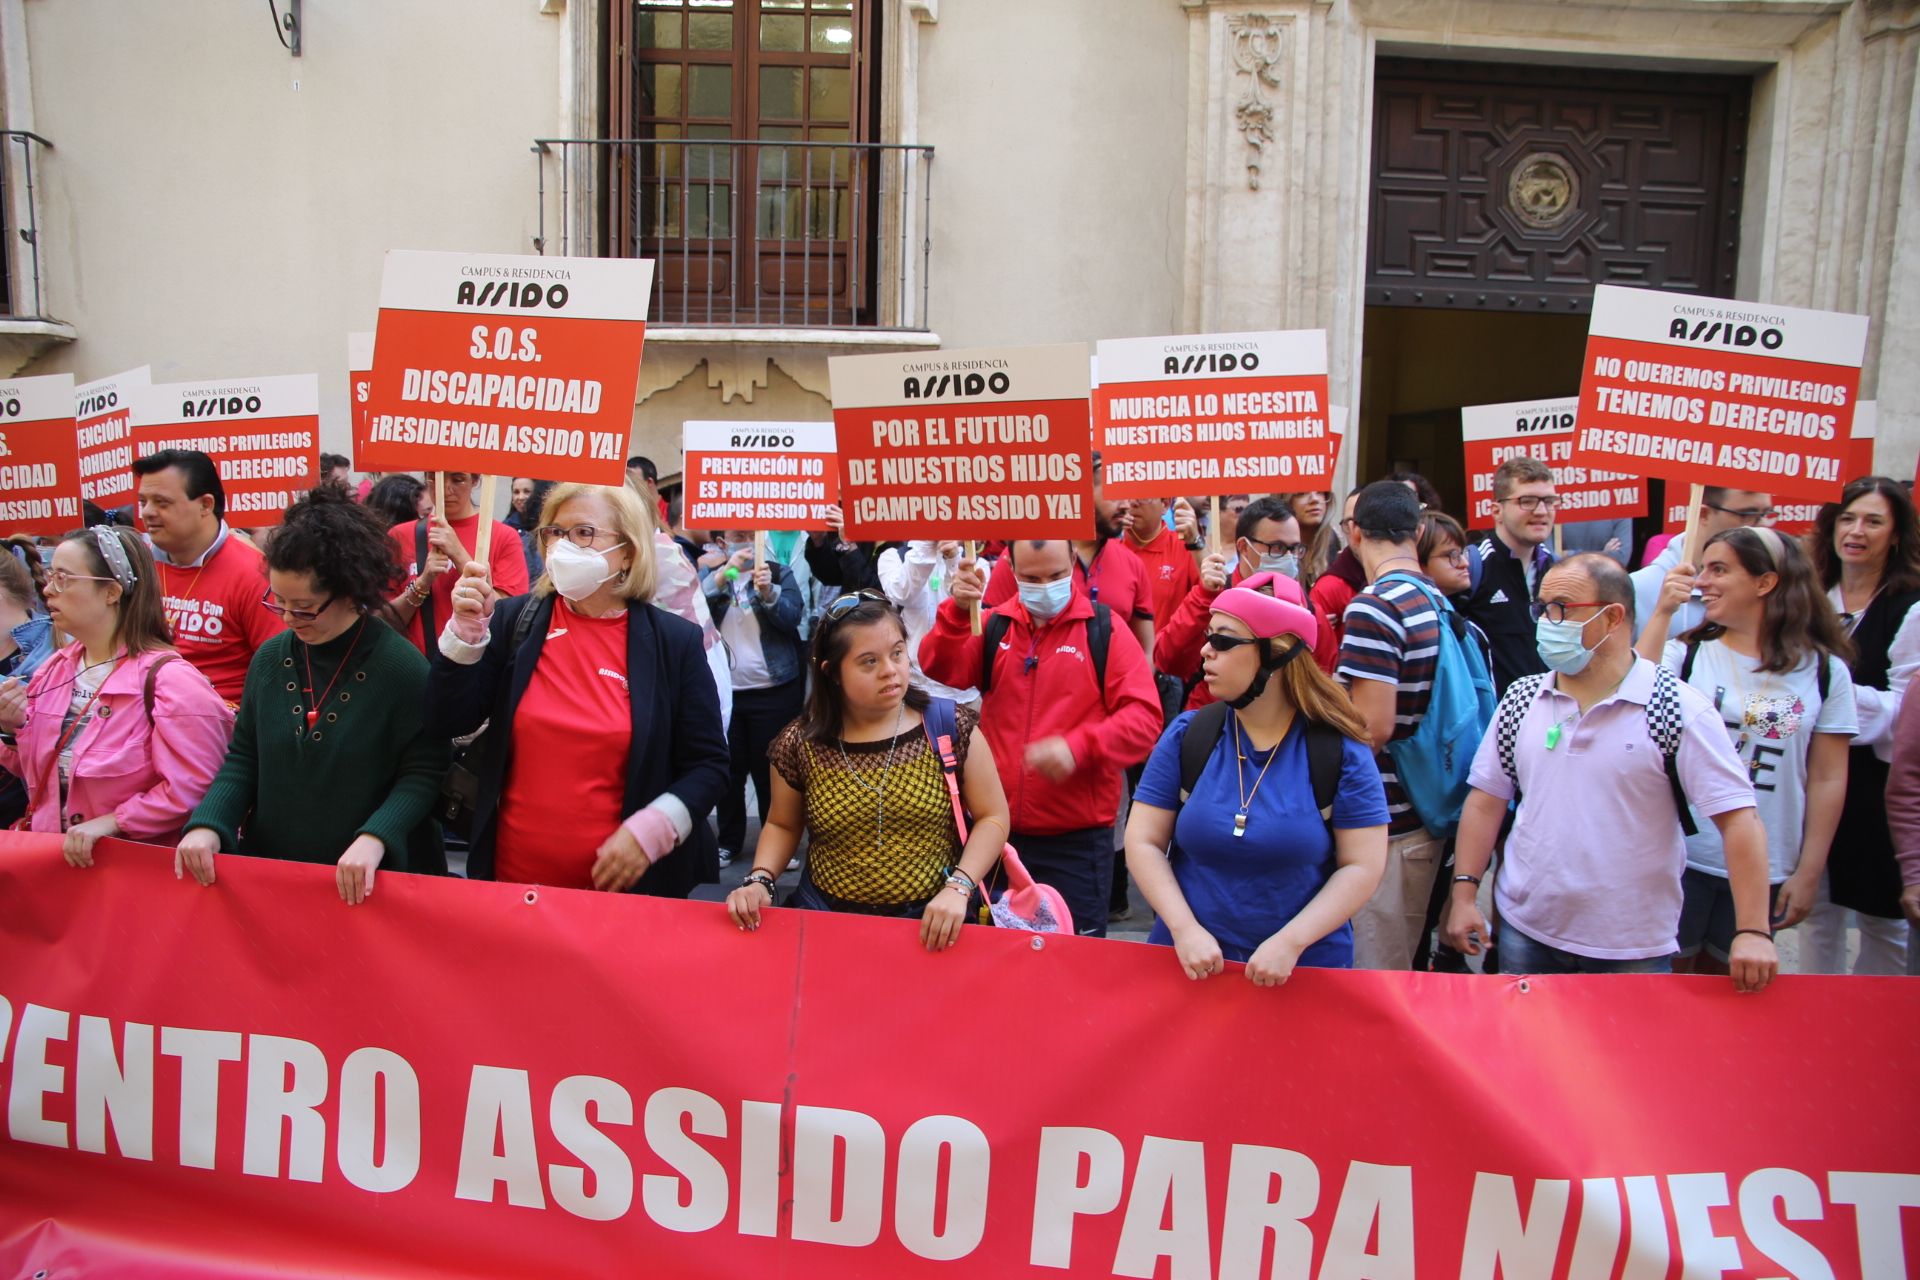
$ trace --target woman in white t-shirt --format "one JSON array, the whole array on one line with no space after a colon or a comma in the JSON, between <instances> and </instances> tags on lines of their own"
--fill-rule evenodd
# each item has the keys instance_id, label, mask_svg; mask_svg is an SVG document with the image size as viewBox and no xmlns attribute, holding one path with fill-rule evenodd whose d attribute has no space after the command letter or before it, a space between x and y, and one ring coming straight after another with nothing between
<instances>
[{"instance_id":1,"label":"woman in white t-shirt","mask_svg":"<svg viewBox=\"0 0 1920 1280\"><path fill-rule=\"evenodd\" d=\"M1741 527L1718 533L1706 545L1697 582L1707 620L1665 646L1661 661L1716 705L1754 784L1757 809L1767 831L1775 929L1796 926L1812 909L1845 799L1848 749L1857 722L1847 640L1799 545L1772 529ZM1717 828L1695 814L1698 833L1688 837L1676 972L1725 973L1735 925L1725 857ZM1681 593L1663 593L1658 612L1670 613Z\"/></svg>"}]
</instances>

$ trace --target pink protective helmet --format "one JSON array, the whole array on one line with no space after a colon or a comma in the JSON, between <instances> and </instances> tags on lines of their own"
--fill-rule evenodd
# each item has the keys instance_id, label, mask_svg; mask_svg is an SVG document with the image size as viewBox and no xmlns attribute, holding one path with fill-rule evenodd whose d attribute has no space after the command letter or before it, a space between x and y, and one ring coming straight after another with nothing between
<instances>
[{"instance_id":1,"label":"pink protective helmet","mask_svg":"<svg viewBox=\"0 0 1920 1280\"><path fill-rule=\"evenodd\" d=\"M1311 650L1317 644L1319 629L1318 621L1297 581L1277 572L1263 572L1255 575L1221 593L1211 604L1212 611L1224 613L1242 622L1258 637L1271 639L1286 635L1299 636L1304 648ZM1270 588L1272 595L1263 593L1262 588Z\"/></svg>"}]
</instances>

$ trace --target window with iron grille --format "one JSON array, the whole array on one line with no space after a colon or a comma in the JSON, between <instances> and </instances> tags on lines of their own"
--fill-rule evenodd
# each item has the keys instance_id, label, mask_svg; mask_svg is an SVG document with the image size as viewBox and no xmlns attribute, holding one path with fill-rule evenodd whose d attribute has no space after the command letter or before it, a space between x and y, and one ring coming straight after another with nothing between
<instances>
[{"instance_id":1,"label":"window with iron grille","mask_svg":"<svg viewBox=\"0 0 1920 1280\"><path fill-rule=\"evenodd\" d=\"M890 153L872 146L878 123L869 51L878 45L875 0L623 0L612 9L610 34L608 206L604 211L613 253L657 259L654 319L666 323L800 326L874 324L874 231Z\"/></svg>"}]
</instances>

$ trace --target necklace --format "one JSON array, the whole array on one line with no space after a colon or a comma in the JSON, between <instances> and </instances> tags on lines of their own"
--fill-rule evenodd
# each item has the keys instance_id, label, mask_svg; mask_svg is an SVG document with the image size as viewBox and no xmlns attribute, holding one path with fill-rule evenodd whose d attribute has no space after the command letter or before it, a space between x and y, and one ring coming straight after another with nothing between
<instances>
[{"instance_id":1,"label":"necklace","mask_svg":"<svg viewBox=\"0 0 1920 1280\"><path fill-rule=\"evenodd\" d=\"M846 745L844 736L838 739L838 749L848 775L862 788L874 796L877 802L875 845L875 854L879 853L884 839L884 799L886 786L899 741L905 706L904 700L897 711L892 738L888 748L878 784L869 783L853 767L845 749Z\"/></svg>"},{"instance_id":2,"label":"necklace","mask_svg":"<svg viewBox=\"0 0 1920 1280\"><path fill-rule=\"evenodd\" d=\"M313 696L314 681L311 664L311 646L301 641L307 679L303 690L308 700L305 718L307 728L311 730L315 727L321 707L349 663L365 621L363 617L357 625L339 665L317 701Z\"/></svg>"},{"instance_id":3,"label":"necklace","mask_svg":"<svg viewBox=\"0 0 1920 1280\"><path fill-rule=\"evenodd\" d=\"M1276 742L1265 763L1261 768L1250 792L1246 789L1244 781L1245 752L1241 748L1241 730L1236 716L1233 716L1236 759L1236 790L1239 797L1239 805L1234 817L1233 837L1242 838L1245 834L1251 806L1267 770L1278 756L1281 744Z\"/></svg>"},{"instance_id":4,"label":"necklace","mask_svg":"<svg viewBox=\"0 0 1920 1280\"><path fill-rule=\"evenodd\" d=\"M1419 567L1421 562L1415 557L1402 555L1387 558L1379 562L1377 568L1383 567L1388 564L1399 562L1403 562L1412 563Z\"/></svg>"}]
</instances>

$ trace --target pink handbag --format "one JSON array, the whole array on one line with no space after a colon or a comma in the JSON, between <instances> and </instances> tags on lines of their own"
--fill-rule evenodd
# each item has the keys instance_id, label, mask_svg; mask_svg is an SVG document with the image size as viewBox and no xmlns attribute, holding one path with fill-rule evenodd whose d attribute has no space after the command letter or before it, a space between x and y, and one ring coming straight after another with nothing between
<instances>
[{"instance_id":1,"label":"pink handbag","mask_svg":"<svg viewBox=\"0 0 1920 1280\"><path fill-rule=\"evenodd\" d=\"M982 891L987 895L992 922L999 927L1039 933L1074 934L1073 919L1061 893L1051 887L1034 881L1011 844L1004 844L1000 860L1007 886L995 896L983 883ZM954 703L945 699L933 699L924 718L924 727L940 761L962 844L967 840L969 829L958 783L958 764L953 745Z\"/></svg>"}]
</instances>

